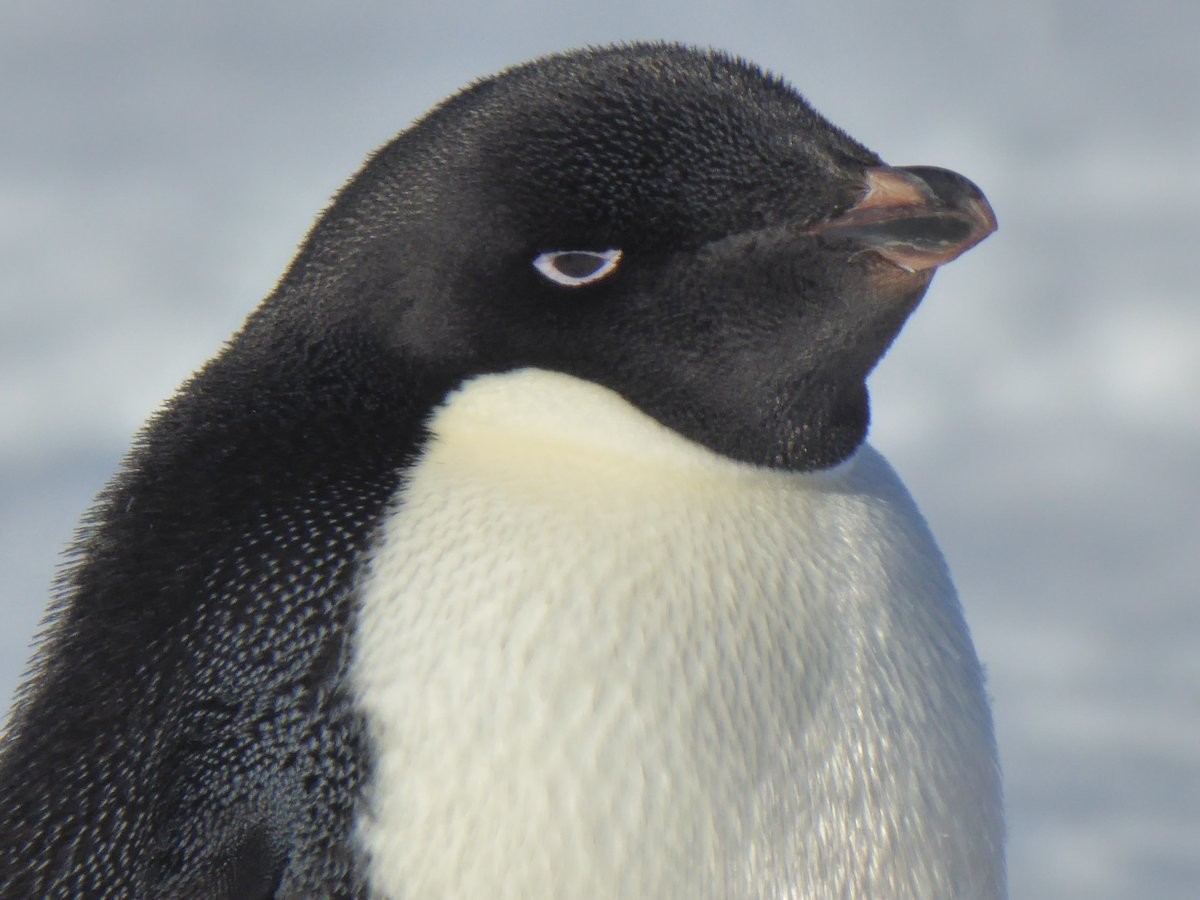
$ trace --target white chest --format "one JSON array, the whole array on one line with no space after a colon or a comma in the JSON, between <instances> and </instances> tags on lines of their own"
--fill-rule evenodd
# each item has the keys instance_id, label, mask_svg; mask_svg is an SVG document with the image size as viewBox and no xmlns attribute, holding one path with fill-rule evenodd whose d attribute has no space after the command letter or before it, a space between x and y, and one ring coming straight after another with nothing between
<instances>
[{"instance_id":1,"label":"white chest","mask_svg":"<svg viewBox=\"0 0 1200 900\"><path fill-rule=\"evenodd\" d=\"M990 723L974 655L938 551L893 473L870 449L829 474L790 475L734 464L685 441L599 387L545 372L523 372L473 381L433 417L431 442L380 538L361 596L353 675L377 756L359 827L374 892L392 898L533 898L998 897L1003 893L999 801Z\"/></svg>"}]
</instances>

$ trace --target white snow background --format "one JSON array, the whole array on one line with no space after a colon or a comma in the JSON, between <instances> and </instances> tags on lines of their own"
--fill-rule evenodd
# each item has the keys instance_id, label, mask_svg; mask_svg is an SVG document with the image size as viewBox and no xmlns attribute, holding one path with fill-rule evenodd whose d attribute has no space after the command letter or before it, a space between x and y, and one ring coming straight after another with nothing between
<instances>
[{"instance_id":1,"label":"white snow background","mask_svg":"<svg viewBox=\"0 0 1200 900\"><path fill-rule=\"evenodd\" d=\"M904 477L948 555L991 685L1008 792L1012 898L1192 898L1200 896L1200 233L1200 3L1013 0L1005 4L844 2L560 2L174 3L5 0L0 22L0 703L18 681L62 546L145 417L230 334L273 285L317 213L371 150L469 80L546 52L619 39L669 38L736 51L786 77L834 122L896 164L946 165L977 181L995 205L1001 231L938 275L924 303L872 379L875 442Z\"/></svg>"}]
</instances>

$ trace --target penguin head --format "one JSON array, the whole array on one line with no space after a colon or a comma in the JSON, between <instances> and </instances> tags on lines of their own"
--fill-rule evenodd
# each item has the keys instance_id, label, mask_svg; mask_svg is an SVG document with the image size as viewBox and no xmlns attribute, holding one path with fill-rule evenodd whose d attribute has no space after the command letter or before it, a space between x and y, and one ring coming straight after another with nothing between
<instances>
[{"instance_id":1,"label":"penguin head","mask_svg":"<svg viewBox=\"0 0 1200 900\"><path fill-rule=\"evenodd\" d=\"M822 118L792 88L739 59L672 45L630 45L551 56L481 81L438 107L370 159L317 224L271 303L298 308L320 334L362 328L397 367L457 384L477 375L531 367L558 371L606 386L668 427L724 456L758 465L809 471L847 458L865 438L869 414L865 379L922 296L936 267L985 237L995 226L985 199L965 178L937 169L893 169Z\"/></svg>"}]
</instances>

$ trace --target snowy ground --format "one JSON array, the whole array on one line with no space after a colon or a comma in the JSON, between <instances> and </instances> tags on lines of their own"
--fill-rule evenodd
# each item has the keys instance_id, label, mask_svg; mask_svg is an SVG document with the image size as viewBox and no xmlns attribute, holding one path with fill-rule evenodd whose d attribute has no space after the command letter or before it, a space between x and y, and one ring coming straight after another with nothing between
<instances>
[{"instance_id":1,"label":"snowy ground","mask_svg":"<svg viewBox=\"0 0 1200 900\"><path fill-rule=\"evenodd\" d=\"M858 2L485 3L469 0L439 11L412 3L179 5L8 0L0 17L0 650L0 703L19 677L61 546L145 415L212 351L270 288L315 214L363 156L435 101L474 77L546 51L622 38L668 37L735 50L785 75L834 121L894 162L947 165L978 181L997 208L1001 232L938 275L925 304L874 377L875 443L890 457L923 507L952 565L990 678L1008 784L1013 898L1193 898L1200 883L1200 261L1195 209L1200 208L1200 4L1016 0L990 11L947 0L916 5Z\"/></svg>"}]
</instances>

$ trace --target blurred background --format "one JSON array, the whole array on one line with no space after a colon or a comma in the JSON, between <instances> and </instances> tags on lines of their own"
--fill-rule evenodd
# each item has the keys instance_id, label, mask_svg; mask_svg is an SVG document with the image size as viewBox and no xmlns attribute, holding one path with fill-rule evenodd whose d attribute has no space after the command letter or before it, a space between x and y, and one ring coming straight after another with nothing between
<instances>
[{"instance_id":1,"label":"blurred background","mask_svg":"<svg viewBox=\"0 0 1200 900\"><path fill-rule=\"evenodd\" d=\"M315 216L368 153L444 96L473 79L545 52L621 39L664 38L733 50L788 78L830 119L895 164L933 164L960 170L986 190L1002 225L998 234L938 275L924 304L873 377L874 441L904 477L949 557L989 677L1008 792L1012 898L1194 898L1200 890L1200 233L1200 3L1016 0L1002 4L671 0L631 2L231 2L181 3L6 0L0 14L0 703L6 704L26 662L61 548L144 418L233 331L276 281Z\"/></svg>"}]
</instances>

